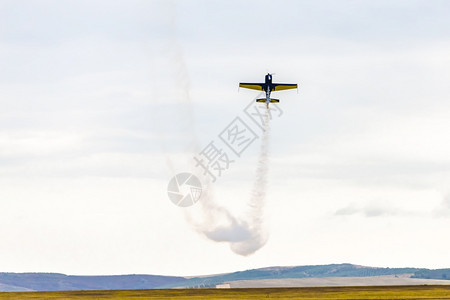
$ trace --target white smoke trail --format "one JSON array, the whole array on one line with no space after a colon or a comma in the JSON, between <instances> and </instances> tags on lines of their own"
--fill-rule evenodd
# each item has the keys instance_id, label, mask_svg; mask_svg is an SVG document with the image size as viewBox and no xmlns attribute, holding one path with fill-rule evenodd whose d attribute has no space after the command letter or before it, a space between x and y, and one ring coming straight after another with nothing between
<instances>
[{"instance_id":1,"label":"white smoke trail","mask_svg":"<svg viewBox=\"0 0 450 300\"><path fill-rule=\"evenodd\" d=\"M170 37L168 47L168 53L170 62L172 65L172 69L175 70L175 89L178 93L176 98L178 103L180 103L175 106L179 107L180 116L178 120L184 132L184 136L187 136L190 143L186 148L199 152L199 144L196 132L195 120L193 110L191 95L190 78L182 46L181 46L177 37L177 19L175 1L166 1L169 6L169 27Z\"/></svg>"},{"instance_id":2,"label":"white smoke trail","mask_svg":"<svg viewBox=\"0 0 450 300\"><path fill-rule=\"evenodd\" d=\"M268 160L270 136L269 109L267 108L265 113L264 124L264 129L259 157L257 166L256 175L252 192L251 199L249 203L250 211L250 231L252 234L249 240L238 243L232 244L231 247L234 252L245 255L253 253L265 245L267 239L267 235L263 229L263 217L268 180Z\"/></svg>"},{"instance_id":3,"label":"white smoke trail","mask_svg":"<svg viewBox=\"0 0 450 300\"><path fill-rule=\"evenodd\" d=\"M269 110L265 112L265 121L260 154L250 201L248 203L248 213L242 218L235 217L227 209L216 203L212 183L209 178L205 178L192 163L192 171L198 178L202 178L203 189L201 200L196 204L193 210L189 209L184 210L186 219L194 228L198 232L202 234L209 239L218 242L228 242L232 251L240 255L250 255L265 245L268 236L263 229L263 212L267 186L268 159L269 137L270 132L269 121ZM169 8L169 24L170 38L168 46L168 53L171 64L175 72L175 86L178 93L177 102L181 105L175 105L180 115L178 122L182 122L183 134L190 142L187 152L194 150L195 154L199 152L199 145L195 127L195 119L193 115L189 75L182 49L176 37L176 14L174 1L167 1ZM162 149L166 156L166 163L171 172L174 173L174 164L167 151L163 137L161 137Z\"/></svg>"},{"instance_id":4,"label":"white smoke trail","mask_svg":"<svg viewBox=\"0 0 450 300\"><path fill-rule=\"evenodd\" d=\"M269 117L269 111L266 109L265 118L264 129L259 157L257 165L256 175L248 208L247 214L242 218L238 218L234 216L226 209L216 203L212 194L211 184L208 184L207 195L199 202L202 208L201 224L189 215L186 217L198 232L204 234L207 238L217 242L228 242L232 251L240 255L246 256L252 254L264 246L267 241L268 236L264 229L263 217L265 200L267 188L268 158L270 130Z\"/></svg>"},{"instance_id":5,"label":"white smoke trail","mask_svg":"<svg viewBox=\"0 0 450 300\"><path fill-rule=\"evenodd\" d=\"M174 87L176 103L173 110L177 114L176 118L179 131L188 143L183 147L185 152L199 151L199 144L195 126L194 116L192 106L190 82L190 78L187 66L184 57L183 49L180 44L177 37L177 18L175 1L169 0L163 3L166 5L164 12L167 17L168 40L165 46L165 55L168 60L169 69L174 70ZM166 139L163 133L163 125L157 124L160 130L157 131L157 135L164 158L166 166L172 176L176 174L176 167L175 162L170 155ZM156 99L157 103L160 100Z\"/></svg>"}]
</instances>

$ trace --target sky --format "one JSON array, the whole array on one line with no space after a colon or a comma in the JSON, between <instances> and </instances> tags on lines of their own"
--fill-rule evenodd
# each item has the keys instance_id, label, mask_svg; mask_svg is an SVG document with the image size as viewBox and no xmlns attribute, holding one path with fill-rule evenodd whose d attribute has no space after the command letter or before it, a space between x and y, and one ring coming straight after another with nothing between
<instances>
[{"instance_id":1,"label":"sky","mask_svg":"<svg viewBox=\"0 0 450 300\"><path fill-rule=\"evenodd\" d=\"M348 263L379 267L410 267L449 268L450 188L450 56L450 2L435 0L383 1L350 0L290 1L166 1L0 0L0 272L55 272L84 275L121 274L201 275L272 266ZM200 173L193 160L212 142L223 146L220 136L237 117L244 121L259 136L238 156L228 153L234 161L215 182L208 182L203 195L212 195L187 208L175 206L167 195L168 181L179 172ZM258 91L238 89L238 82L260 82L269 71L276 82L298 83L300 89L275 93L271 96L281 100L270 121L270 136L267 140L245 113L247 105L253 107ZM222 223L235 218L246 224L256 224L263 240L254 252L243 255L228 241L216 242L210 235ZM269 147L263 177L259 176L263 146ZM256 203L253 193L264 190L263 201Z\"/></svg>"}]
</instances>

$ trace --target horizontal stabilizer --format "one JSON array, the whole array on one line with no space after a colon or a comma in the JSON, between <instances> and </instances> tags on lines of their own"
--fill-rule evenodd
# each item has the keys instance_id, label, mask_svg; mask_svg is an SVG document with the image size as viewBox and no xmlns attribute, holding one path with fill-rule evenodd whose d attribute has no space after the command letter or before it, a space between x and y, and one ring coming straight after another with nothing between
<instances>
[{"instance_id":1,"label":"horizontal stabilizer","mask_svg":"<svg viewBox=\"0 0 450 300\"><path fill-rule=\"evenodd\" d=\"M261 99L256 99L256 102L264 103L266 102L266 98L259 98ZM279 99L276 99L270 98L270 103L279 103Z\"/></svg>"}]
</instances>

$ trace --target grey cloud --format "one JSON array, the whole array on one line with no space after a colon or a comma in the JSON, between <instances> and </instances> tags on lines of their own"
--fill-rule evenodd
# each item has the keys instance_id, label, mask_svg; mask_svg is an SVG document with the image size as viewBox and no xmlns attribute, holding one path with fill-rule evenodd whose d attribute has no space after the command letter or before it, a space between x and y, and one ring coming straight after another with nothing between
<instances>
[{"instance_id":1,"label":"grey cloud","mask_svg":"<svg viewBox=\"0 0 450 300\"><path fill-rule=\"evenodd\" d=\"M398 40L427 39L448 35L450 26L442 26L449 23L447 16L450 9L450 5L445 1L435 1L432 6L428 1L415 1L415 5L411 5L410 1L337 1L327 0L318 2L310 1L293 2L287 1L265 1L263 6L260 1L229 1L218 3L214 6L207 1L178 1L180 22L185 22L194 15L201 15L201 18L195 18L191 23L193 27L185 28L181 35L190 40L208 39L213 40L226 38L228 40L249 40L254 43L262 39L257 35L249 35L248 32L272 31L278 33L270 38L276 41L300 36L305 37L312 36L348 39L364 43L375 40L379 42L389 41L395 45L401 45ZM271 22L265 22L259 16L264 15L267 11L271 11ZM192 3L203 3L200 5L192 5ZM278 9L284 6L290 9ZM255 22L248 22L249 18ZM239 6L239 10L234 9Z\"/></svg>"},{"instance_id":2,"label":"grey cloud","mask_svg":"<svg viewBox=\"0 0 450 300\"><path fill-rule=\"evenodd\" d=\"M41 44L52 44L88 34L113 38L119 38L124 40L145 39L158 30L157 23L160 19L161 13L161 1L98 1L94 2L86 1L54 1L50 0L42 1L20 1L2 1L1 8L0 27L9 29L2 31L1 36L4 41L15 43L32 45Z\"/></svg>"},{"instance_id":3,"label":"grey cloud","mask_svg":"<svg viewBox=\"0 0 450 300\"><path fill-rule=\"evenodd\" d=\"M337 210L334 214L338 216L353 215L359 212L359 210L354 203L352 203L347 206Z\"/></svg>"},{"instance_id":4,"label":"grey cloud","mask_svg":"<svg viewBox=\"0 0 450 300\"><path fill-rule=\"evenodd\" d=\"M354 203L350 203L349 205L335 211L334 214L336 216L344 216L361 215L369 218L376 217L388 216L403 215L410 215L411 213L397 209L398 208L390 207L383 203L372 202L367 204L359 205Z\"/></svg>"},{"instance_id":5,"label":"grey cloud","mask_svg":"<svg viewBox=\"0 0 450 300\"><path fill-rule=\"evenodd\" d=\"M439 217L450 217L450 194L448 194L444 196L442 201L438 206L434 208L433 213L434 216Z\"/></svg>"},{"instance_id":6,"label":"grey cloud","mask_svg":"<svg viewBox=\"0 0 450 300\"><path fill-rule=\"evenodd\" d=\"M389 215L396 215L397 213L396 211L390 208L385 207L381 207L373 206L371 207L365 207L362 212L364 213L366 217L377 217Z\"/></svg>"}]
</instances>

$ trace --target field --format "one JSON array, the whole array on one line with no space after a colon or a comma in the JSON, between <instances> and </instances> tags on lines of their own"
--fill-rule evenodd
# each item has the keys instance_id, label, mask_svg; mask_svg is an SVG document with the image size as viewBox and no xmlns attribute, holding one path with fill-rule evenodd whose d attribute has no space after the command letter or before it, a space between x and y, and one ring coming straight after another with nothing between
<instances>
[{"instance_id":1,"label":"field","mask_svg":"<svg viewBox=\"0 0 450 300\"><path fill-rule=\"evenodd\" d=\"M8 292L0 293L0 300L7 299L65 299L69 300L74 299L206 299L314 299L426 299L450 299L450 285L444 286L383 286L361 287L318 287L296 288L259 288L237 289L181 289L159 290L129 290L107 291L77 291L55 292Z\"/></svg>"}]
</instances>

